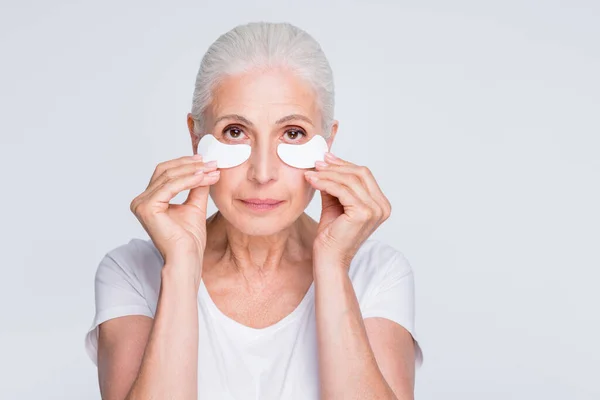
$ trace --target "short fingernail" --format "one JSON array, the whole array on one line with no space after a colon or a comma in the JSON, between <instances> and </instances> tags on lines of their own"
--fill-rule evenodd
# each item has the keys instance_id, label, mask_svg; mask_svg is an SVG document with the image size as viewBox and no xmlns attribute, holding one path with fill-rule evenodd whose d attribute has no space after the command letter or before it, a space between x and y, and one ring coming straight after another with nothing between
<instances>
[{"instance_id":1,"label":"short fingernail","mask_svg":"<svg viewBox=\"0 0 600 400\"><path fill-rule=\"evenodd\" d=\"M328 164L326 162L322 161L316 161L315 164L316 166L321 167L326 167Z\"/></svg>"},{"instance_id":2,"label":"short fingernail","mask_svg":"<svg viewBox=\"0 0 600 400\"><path fill-rule=\"evenodd\" d=\"M220 171L218 170L210 172L207 175L207 176L212 177L218 176L220 173Z\"/></svg>"},{"instance_id":3,"label":"short fingernail","mask_svg":"<svg viewBox=\"0 0 600 400\"><path fill-rule=\"evenodd\" d=\"M208 162L204 164L207 167L216 167L217 165L217 161L215 160Z\"/></svg>"}]
</instances>

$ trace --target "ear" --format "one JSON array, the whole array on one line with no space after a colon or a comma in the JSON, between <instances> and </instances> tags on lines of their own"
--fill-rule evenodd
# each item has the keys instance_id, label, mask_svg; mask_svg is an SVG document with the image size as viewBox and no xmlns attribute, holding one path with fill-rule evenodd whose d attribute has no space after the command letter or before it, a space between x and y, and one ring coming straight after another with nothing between
<instances>
[{"instance_id":1,"label":"ear","mask_svg":"<svg viewBox=\"0 0 600 400\"><path fill-rule=\"evenodd\" d=\"M192 148L193 154L196 154L199 141L199 137L195 134L194 129L194 120L191 113L187 113L187 123L192 143Z\"/></svg>"},{"instance_id":2,"label":"ear","mask_svg":"<svg viewBox=\"0 0 600 400\"><path fill-rule=\"evenodd\" d=\"M337 120L333 120L331 130L330 135L328 139L326 139L327 144L330 150L332 146L332 145L339 127L339 121Z\"/></svg>"}]
</instances>

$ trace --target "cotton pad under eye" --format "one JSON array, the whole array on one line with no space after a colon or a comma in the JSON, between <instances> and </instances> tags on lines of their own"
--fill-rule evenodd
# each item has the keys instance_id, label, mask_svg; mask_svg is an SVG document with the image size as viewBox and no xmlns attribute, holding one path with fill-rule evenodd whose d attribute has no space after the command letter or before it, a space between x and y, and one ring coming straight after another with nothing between
<instances>
[{"instance_id":1,"label":"cotton pad under eye","mask_svg":"<svg viewBox=\"0 0 600 400\"><path fill-rule=\"evenodd\" d=\"M199 142L197 151L202 157L203 162L217 161L217 168L229 168L237 166L245 162L250 157L251 151L251 146L246 144L237 144L233 145L229 144L225 144L219 141L211 134L205 134Z\"/></svg>"},{"instance_id":2,"label":"cotton pad under eye","mask_svg":"<svg viewBox=\"0 0 600 400\"><path fill-rule=\"evenodd\" d=\"M278 145L277 152L281 160L292 167L301 168L315 168L315 161L324 161L325 153L329 150L326 140L321 135L317 135L304 144L292 144L282 143Z\"/></svg>"}]
</instances>

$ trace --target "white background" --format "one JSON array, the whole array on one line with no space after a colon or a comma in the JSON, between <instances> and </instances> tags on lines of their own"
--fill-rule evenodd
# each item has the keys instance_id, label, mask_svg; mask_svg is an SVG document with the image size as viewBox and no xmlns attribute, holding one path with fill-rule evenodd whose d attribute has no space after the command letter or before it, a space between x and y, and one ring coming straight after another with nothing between
<instances>
[{"instance_id":1,"label":"white background","mask_svg":"<svg viewBox=\"0 0 600 400\"><path fill-rule=\"evenodd\" d=\"M94 313L93 278L98 261L107 251L135 237L148 237L129 209L129 202L144 189L156 164L192 152L185 121L201 56L217 37L238 24L256 20L293 22L313 35L323 47L334 69L340 130L333 150L345 159L369 166L394 206L392 217L374 235L402 251L414 267L417 291L417 329L426 359L417 375L416 399L545 399L600 399L600 315L600 253L600 80L600 3L593 1L538 1L302 2L152 1L2 1L0 13L0 156L2 183L0 310L0 399L99 399L96 369L84 352L83 339ZM318 201L308 211L318 217Z\"/></svg>"}]
</instances>

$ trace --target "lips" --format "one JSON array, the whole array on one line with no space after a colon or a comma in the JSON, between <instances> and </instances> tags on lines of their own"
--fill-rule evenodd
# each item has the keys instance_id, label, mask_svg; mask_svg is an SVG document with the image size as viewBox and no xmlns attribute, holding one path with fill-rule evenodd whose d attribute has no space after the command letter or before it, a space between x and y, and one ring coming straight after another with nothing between
<instances>
[{"instance_id":1,"label":"lips","mask_svg":"<svg viewBox=\"0 0 600 400\"><path fill-rule=\"evenodd\" d=\"M265 199L252 198L248 199L242 199L242 201L250 204L261 205L273 205L278 204L282 202L281 200L271 199L269 198Z\"/></svg>"}]
</instances>

